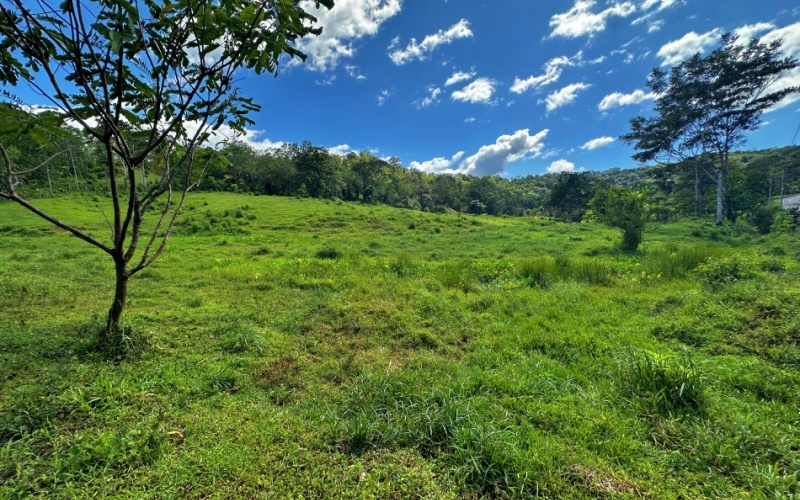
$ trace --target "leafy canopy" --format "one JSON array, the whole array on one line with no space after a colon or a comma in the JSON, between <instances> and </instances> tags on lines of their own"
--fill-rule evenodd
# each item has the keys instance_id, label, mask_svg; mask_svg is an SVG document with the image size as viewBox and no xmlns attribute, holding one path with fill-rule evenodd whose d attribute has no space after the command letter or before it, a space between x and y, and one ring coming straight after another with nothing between
<instances>
[{"instance_id":1,"label":"leafy canopy","mask_svg":"<svg viewBox=\"0 0 800 500\"><path fill-rule=\"evenodd\" d=\"M648 118L639 116L630 120L631 132L622 136L622 140L634 146L637 151L633 158L639 162L664 161L690 157L707 151L717 154L725 164L728 152L745 142L745 133L758 129L761 114L793 93L800 92L800 87L790 86L781 88L773 86L780 77L799 66L795 58L780 57L781 40L761 44L756 38L744 44L734 35L726 34L722 36L721 46L705 57L698 53L666 72L658 68L653 69L647 81L647 87L658 96L655 103L656 116Z\"/></svg>"}]
</instances>

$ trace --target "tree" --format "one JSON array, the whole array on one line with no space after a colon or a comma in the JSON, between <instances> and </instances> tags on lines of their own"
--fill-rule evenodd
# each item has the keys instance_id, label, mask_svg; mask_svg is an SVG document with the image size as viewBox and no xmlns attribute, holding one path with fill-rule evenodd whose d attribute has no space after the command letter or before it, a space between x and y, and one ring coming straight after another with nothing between
<instances>
[{"instance_id":1,"label":"tree","mask_svg":"<svg viewBox=\"0 0 800 500\"><path fill-rule=\"evenodd\" d=\"M606 224L623 230L623 235L621 247L624 252L635 252L642 241L645 224L649 218L649 211L644 194L622 187L610 186L605 189L599 188L591 201L591 208L598 219Z\"/></svg>"},{"instance_id":2,"label":"tree","mask_svg":"<svg viewBox=\"0 0 800 500\"><path fill-rule=\"evenodd\" d=\"M587 172L577 173L566 172L558 174L557 178L543 203L544 208L555 218L571 222L577 222L581 221L590 201L594 194L594 186Z\"/></svg>"},{"instance_id":3,"label":"tree","mask_svg":"<svg viewBox=\"0 0 800 500\"><path fill-rule=\"evenodd\" d=\"M115 291L102 341L115 345L121 338L120 319L126 303L128 279L152 263L162 253L188 191L199 183L206 162L195 162L196 150L207 141L213 131L226 124L239 132L250 122L247 113L259 109L250 98L240 96L235 85L235 72L242 67L257 73L277 73L282 54L306 59L294 44L301 38L322 31L312 26L316 19L301 8L299 0L99 0L88 2L78 0L40 1L8 0L0 4L0 83L13 86L24 82L102 147L113 212L110 242L61 220L35 206L16 190L19 175L3 146L0 197L17 203L109 255L115 265ZM144 189L136 181L137 168L148 162L159 178ZM314 0L315 6L333 7L333 0ZM164 196L164 209L157 209L155 201ZM151 214L154 221L145 226Z\"/></svg>"},{"instance_id":4,"label":"tree","mask_svg":"<svg viewBox=\"0 0 800 500\"><path fill-rule=\"evenodd\" d=\"M695 170L695 183L699 183L700 168L711 170L716 184L716 223L721 224L723 220L727 179L731 151L745 142L745 134L758 129L761 114L800 89L797 85L774 89L773 85L783 75L799 66L795 58L780 58L781 40L762 44L756 39L741 44L735 35L724 34L720 47L704 57L698 53L671 69L669 73L658 68L653 69L646 84L657 97L655 105L656 116L651 118L635 117L630 121L631 131L620 138L638 151L632 158L640 162L656 161L660 163L692 159Z\"/></svg>"}]
</instances>

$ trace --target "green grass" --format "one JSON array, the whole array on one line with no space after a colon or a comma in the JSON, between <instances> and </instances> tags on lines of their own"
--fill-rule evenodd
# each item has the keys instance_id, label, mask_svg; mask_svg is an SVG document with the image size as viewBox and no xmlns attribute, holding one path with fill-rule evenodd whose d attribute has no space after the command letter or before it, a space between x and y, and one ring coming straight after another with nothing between
<instances>
[{"instance_id":1,"label":"green grass","mask_svg":"<svg viewBox=\"0 0 800 500\"><path fill-rule=\"evenodd\" d=\"M758 238L698 222L649 226L639 253L618 252L619 232L592 223L564 224L537 218L499 218L435 214L316 200L195 193L163 257L132 280L125 320L139 353L122 361L105 359L91 345L111 301L113 268L104 255L9 203L0 203L0 497L368 497L626 497L682 498L790 497L800 495L800 395L798 244L797 237ZM102 199L43 199L41 205L102 238L107 233Z\"/></svg>"}]
</instances>

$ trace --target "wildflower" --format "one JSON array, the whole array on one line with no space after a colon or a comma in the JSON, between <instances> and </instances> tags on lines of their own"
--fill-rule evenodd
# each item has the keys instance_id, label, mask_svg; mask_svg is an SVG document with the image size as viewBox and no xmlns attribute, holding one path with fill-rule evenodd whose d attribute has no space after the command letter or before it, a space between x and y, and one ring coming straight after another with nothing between
<instances>
[{"instance_id":1,"label":"wildflower","mask_svg":"<svg viewBox=\"0 0 800 500\"><path fill-rule=\"evenodd\" d=\"M298 258L297 261L298 264L302 263L302 259L300 258Z\"/></svg>"},{"instance_id":2,"label":"wildflower","mask_svg":"<svg viewBox=\"0 0 800 500\"><path fill-rule=\"evenodd\" d=\"M644 278L646 277L646 272L644 271L641 272L641 277Z\"/></svg>"},{"instance_id":3,"label":"wildflower","mask_svg":"<svg viewBox=\"0 0 800 500\"><path fill-rule=\"evenodd\" d=\"M662 275L661 273L658 273L657 278L660 279L661 279Z\"/></svg>"}]
</instances>

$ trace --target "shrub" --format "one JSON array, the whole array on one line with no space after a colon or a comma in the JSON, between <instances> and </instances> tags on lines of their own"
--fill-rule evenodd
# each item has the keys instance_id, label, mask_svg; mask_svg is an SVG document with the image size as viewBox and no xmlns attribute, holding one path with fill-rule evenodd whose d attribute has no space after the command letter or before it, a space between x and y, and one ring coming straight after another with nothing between
<instances>
[{"instance_id":1,"label":"shrub","mask_svg":"<svg viewBox=\"0 0 800 500\"><path fill-rule=\"evenodd\" d=\"M322 259L334 260L339 258L343 255L339 250L333 247L328 246L319 250L315 253L315 257Z\"/></svg>"},{"instance_id":2,"label":"shrub","mask_svg":"<svg viewBox=\"0 0 800 500\"><path fill-rule=\"evenodd\" d=\"M612 186L605 190L598 190L591 202L591 208L598 218L606 224L623 230L623 235L621 247L624 252L634 252L642 241L645 224L649 217L649 209L646 203L645 195L628 189Z\"/></svg>"},{"instance_id":3,"label":"shrub","mask_svg":"<svg viewBox=\"0 0 800 500\"><path fill-rule=\"evenodd\" d=\"M716 289L728 284L753 278L757 276L758 272L758 263L750 259L737 254L735 255L718 258L710 258L703 264L697 267L697 275L703 283L713 289Z\"/></svg>"}]
</instances>

